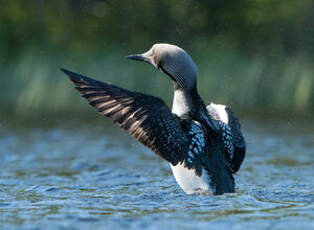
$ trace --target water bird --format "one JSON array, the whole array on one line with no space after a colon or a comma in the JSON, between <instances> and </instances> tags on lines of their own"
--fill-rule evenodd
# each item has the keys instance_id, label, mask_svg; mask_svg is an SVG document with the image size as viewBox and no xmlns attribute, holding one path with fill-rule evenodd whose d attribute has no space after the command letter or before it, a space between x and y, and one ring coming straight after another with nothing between
<instances>
[{"instance_id":1,"label":"water bird","mask_svg":"<svg viewBox=\"0 0 314 230\"><path fill-rule=\"evenodd\" d=\"M128 59L149 63L172 79L174 90L172 110L160 98L153 96L131 91L108 83L101 82L65 69L60 68L72 81L78 90L101 115L111 118L115 124L125 130L135 138L169 163L176 181L186 194L211 194L216 195L235 192L235 183L233 175L238 171L245 157L246 147L238 119L229 107L212 103L206 106L198 93L197 84L198 70L191 57L180 47L168 44L155 44L145 53L127 56Z\"/></svg>"}]
</instances>

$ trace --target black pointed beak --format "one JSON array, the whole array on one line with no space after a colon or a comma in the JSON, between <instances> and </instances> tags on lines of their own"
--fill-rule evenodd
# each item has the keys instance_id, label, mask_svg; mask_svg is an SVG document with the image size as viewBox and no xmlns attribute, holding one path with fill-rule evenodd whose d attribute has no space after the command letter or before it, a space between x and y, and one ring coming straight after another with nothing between
<instances>
[{"instance_id":1,"label":"black pointed beak","mask_svg":"<svg viewBox=\"0 0 314 230\"><path fill-rule=\"evenodd\" d=\"M126 58L138 61L142 61L147 63L152 64L152 60L151 62L150 58L147 57L142 54L136 54L132 55L126 56Z\"/></svg>"}]
</instances>

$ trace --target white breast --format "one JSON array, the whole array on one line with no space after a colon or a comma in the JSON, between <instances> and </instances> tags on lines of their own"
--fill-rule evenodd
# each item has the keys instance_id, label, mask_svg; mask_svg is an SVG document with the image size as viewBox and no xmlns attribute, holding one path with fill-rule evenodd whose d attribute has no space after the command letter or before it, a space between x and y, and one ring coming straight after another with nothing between
<instances>
[{"instance_id":1,"label":"white breast","mask_svg":"<svg viewBox=\"0 0 314 230\"><path fill-rule=\"evenodd\" d=\"M203 168L201 177L197 176L194 169L189 169L184 167L182 163L175 166L171 164L170 164L173 174L177 182L183 190L185 193L190 194L195 194L193 193L202 194L211 193L210 184L210 179L208 174L206 170L204 170Z\"/></svg>"},{"instance_id":2,"label":"white breast","mask_svg":"<svg viewBox=\"0 0 314 230\"><path fill-rule=\"evenodd\" d=\"M188 97L184 91L179 89L180 90L175 90L174 93L173 102L172 113L176 114L179 116L180 116L187 113L191 110L190 105L191 107L191 99L189 95Z\"/></svg>"}]
</instances>

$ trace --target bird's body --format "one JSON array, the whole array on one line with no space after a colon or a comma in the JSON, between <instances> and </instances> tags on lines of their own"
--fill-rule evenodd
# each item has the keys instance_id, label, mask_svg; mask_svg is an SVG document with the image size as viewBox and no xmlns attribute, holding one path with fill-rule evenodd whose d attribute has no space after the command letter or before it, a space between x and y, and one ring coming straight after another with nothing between
<instances>
[{"instance_id":1,"label":"bird's body","mask_svg":"<svg viewBox=\"0 0 314 230\"><path fill-rule=\"evenodd\" d=\"M177 182L185 193L190 194L211 194L210 178L206 169L202 169L202 175L200 176L196 175L195 170L193 169L188 169L181 163L174 166L170 163L170 166L172 170L172 172Z\"/></svg>"},{"instance_id":2,"label":"bird's body","mask_svg":"<svg viewBox=\"0 0 314 230\"><path fill-rule=\"evenodd\" d=\"M128 58L150 63L170 77L174 83L174 95L172 112L161 99L151 96L131 91L109 84L97 81L69 71L63 70L75 84L80 92L102 115L112 118L115 124L126 130L142 143L150 148L157 154L169 162L176 181L187 194L198 193L220 194L228 192L234 192L234 179L232 174L239 170L245 154L245 143L240 129L240 125L237 119L229 108L223 105L212 104L206 107L196 89L197 68L188 54L180 48L172 45L164 44L156 44L145 54L128 56Z\"/></svg>"},{"instance_id":3,"label":"bird's body","mask_svg":"<svg viewBox=\"0 0 314 230\"><path fill-rule=\"evenodd\" d=\"M225 189L218 188L215 184L211 186L212 179L207 168L202 167L201 176L197 175L194 168L190 169L184 166L184 164L178 164L175 166L170 163L171 168L174 176L176 180L185 193L189 194L198 193L202 194L213 193L220 193L219 191L223 190L229 192L234 192L234 184L232 175L223 180L230 180L229 184ZM192 158L198 157L194 155L200 154L204 154L205 157L210 155L206 149L208 134L211 131L206 132L206 126L194 120L190 120L192 126L189 132L192 136L192 141L190 142L190 146L194 145L196 150L189 148L187 155ZM218 105L211 103L210 107L217 115L217 119L228 125L228 115L225 109L225 105ZM181 109L174 103L173 107L172 112L180 116ZM193 117L190 118L193 119Z\"/></svg>"}]
</instances>

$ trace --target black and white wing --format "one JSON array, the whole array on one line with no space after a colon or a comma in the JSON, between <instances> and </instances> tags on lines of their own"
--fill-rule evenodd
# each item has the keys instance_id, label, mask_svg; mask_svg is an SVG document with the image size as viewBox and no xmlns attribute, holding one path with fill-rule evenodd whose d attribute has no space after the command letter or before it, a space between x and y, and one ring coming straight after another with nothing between
<instances>
[{"instance_id":1,"label":"black and white wing","mask_svg":"<svg viewBox=\"0 0 314 230\"><path fill-rule=\"evenodd\" d=\"M235 115L230 108L224 105L219 105L212 103L206 107L210 115L219 122L223 133L224 143L226 143L227 154L227 158L230 163L230 167L233 173L236 173L239 169L244 159L246 151L246 145L241 131L241 127L239 121Z\"/></svg>"},{"instance_id":2,"label":"black and white wing","mask_svg":"<svg viewBox=\"0 0 314 230\"><path fill-rule=\"evenodd\" d=\"M225 107L226 111L228 115L229 120L228 124L232 132L232 142L234 146L234 152L233 157L231 162L231 166L234 172L236 172L239 170L242 163L245 157L246 151L246 144L243 136L241 131L241 127L240 123L238 119L229 107Z\"/></svg>"},{"instance_id":3,"label":"black and white wing","mask_svg":"<svg viewBox=\"0 0 314 230\"><path fill-rule=\"evenodd\" d=\"M195 170L196 175L201 176L202 174L202 167L204 164L204 155L206 159L208 162L208 156L206 156L206 135L204 130L201 124L198 122L194 120L182 120L182 125L187 134L188 138L189 138L189 142L186 159L184 160L185 165L188 169L192 168L196 169Z\"/></svg>"},{"instance_id":4,"label":"black and white wing","mask_svg":"<svg viewBox=\"0 0 314 230\"><path fill-rule=\"evenodd\" d=\"M143 144L151 149L157 154L174 165L182 162L186 157L188 146L188 137L181 127L179 118L171 112L167 105L159 98L144 94L130 91L116 86L98 81L64 69L60 69L66 73L76 86L76 89L88 100L90 105L94 107L101 114L112 119L114 123L127 131L139 141Z\"/></svg>"}]
</instances>

